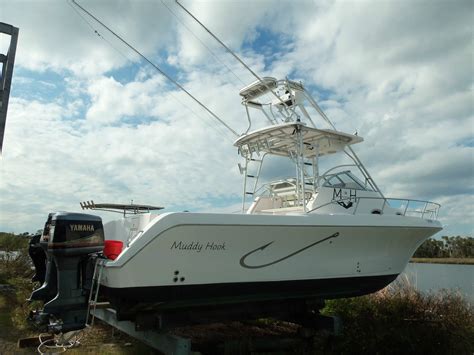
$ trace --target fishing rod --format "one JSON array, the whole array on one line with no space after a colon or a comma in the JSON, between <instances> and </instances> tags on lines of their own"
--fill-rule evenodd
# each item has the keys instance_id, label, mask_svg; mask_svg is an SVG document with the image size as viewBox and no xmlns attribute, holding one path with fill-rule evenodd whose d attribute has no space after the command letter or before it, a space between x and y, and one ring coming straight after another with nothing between
<instances>
[{"instance_id":1,"label":"fishing rod","mask_svg":"<svg viewBox=\"0 0 474 355\"><path fill-rule=\"evenodd\" d=\"M106 25L99 19L90 12L80 5L74 0L71 0L73 4L86 14L93 19L129 48L137 54L155 69L170 81L176 86L190 97L212 116L214 118L223 125L237 137L241 136L237 132L228 125L212 111L194 96L175 80L167 74L138 50L126 41L119 35Z\"/></svg>"}]
</instances>

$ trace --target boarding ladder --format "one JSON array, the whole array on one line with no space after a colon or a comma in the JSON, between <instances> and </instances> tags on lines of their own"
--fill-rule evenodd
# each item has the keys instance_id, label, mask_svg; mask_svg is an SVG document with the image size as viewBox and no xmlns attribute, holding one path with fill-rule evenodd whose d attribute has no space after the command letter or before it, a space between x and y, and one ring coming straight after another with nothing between
<instances>
[{"instance_id":1,"label":"boarding ladder","mask_svg":"<svg viewBox=\"0 0 474 355\"><path fill-rule=\"evenodd\" d=\"M251 158L246 159L245 166L243 167L238 163L239 170L241 174L245 174L244 179L244 185L243 190L244 188L242 207L244 211L245 209L246 196L250 196L254 197L257 187L259 178L261 171L263 160L263 156L259 159ZM250 178L250 184L248 182Z\"/></svg>"},{"instance_id":2,"label":"boarding ladder","mask_svg":"<svg viewBox=\"0 0 474 355\"><path fill-rule=\"evenodd\" d=\"M89 295L87 312L86 319L86 326L91 328L94 324L95 314L98 303L97 303L99 291L102 274L106 259L102 259L98 255L94 265L94 270L92 279L91 283L91 287ZM92 316L89 324L89 320L91 311L92 309Z\"/></svg>"},{"instance_id":3,"label":"boarding ladder","mask_svg":"<svg viewBox=\"0 0 474 355\"><path fill-rule=\"evenodd\" d=\"M307 203L311 197L316 191L316 179L315 177L317 173L317 163L315 158L302 157L300 163L301 175L299 180L299 184L297 188L297 193L299 200L305 210Z\"/></svg>"},{"instance_id":4,"label":"boarding ladder","mask_svg":"<svg viewBox=\"0 0 474 355\"><path fill-rule=\"evenodd\" d=\"M318 170L317 165L317 161L315 157L311 158L304 158L302 168L303 172L304 182L307 185L311 185L312 187L313 193L316 192L316 187L317 189L316 182L316 178Z\"/></svg>"}]
</instances>

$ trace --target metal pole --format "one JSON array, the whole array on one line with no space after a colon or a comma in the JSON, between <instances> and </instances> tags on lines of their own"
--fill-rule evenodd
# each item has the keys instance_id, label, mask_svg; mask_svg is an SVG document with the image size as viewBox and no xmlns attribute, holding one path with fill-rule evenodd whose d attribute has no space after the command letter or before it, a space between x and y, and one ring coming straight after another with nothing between
<instances>
[{"instance_id":1,"label":"metal pole","mask_svg":"<svg viewBox=\"0 0 474 355\"><path fill-rule=\"evenodd\" d=\"M247 155L245 158L246 159L245 163L245 167L243 172L244 174L243 194L242 201L242 213L245 213L246 192L247 179L247 175L248 165L249 159Z\"/></svg>"},{"instance_id":2,"label":"metal pole","mask_svg":"<svg viewBox=\"0 0 474 355\"><path fill-rule=\"evenodd\" d=\"M15 58L19 29L11 25L0 22L0 33L10 35L10 44L6 55L0 53L0 60L2 63L2 79L0 85L0 155L2 151L4 135L6 124L6 119L12 78Z\"/></svg>"},{"instance_id":3,"label":"metal pole","mask_svg":"<svg viewBox=\"0 0 474 355\"><path fill-rule=\"evenodd\" d=\"M296 127L296 132L298 141L297 150L297 161L299 181L298 197L299 201L303 206L304 213L306 211L305 194L305 190L304 167L304 162L303 139L302 134L299 124Z\"/></svg>"}]
</instances>

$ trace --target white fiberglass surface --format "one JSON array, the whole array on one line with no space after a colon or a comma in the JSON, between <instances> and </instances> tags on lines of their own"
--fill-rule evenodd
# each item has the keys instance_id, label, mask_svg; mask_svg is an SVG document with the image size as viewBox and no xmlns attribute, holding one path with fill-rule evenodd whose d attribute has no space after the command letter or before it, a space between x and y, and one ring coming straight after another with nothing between
<instances>
[{"instance_id":1,"label":"white fiberglass surface","mask_svg":"<svg viewBox=\"0 0 474 355\"><path fill-rule=\"evenodd\" d=\"M237 216L193 214L180 214L175 216L169 215L166 219L172 219L161 229L158 222L145 233L122 255L114 262L108 263L105 273L104 284L119 287L162 285L173 285L173 274L177 270L186 277L185 283L194 284L201 283L287 280L396 274L402 271L411 255L420 243L439 229L438 224L407 218L392 218L380 216L363 218L328 216L298 216L270 217L242 215ZM397 221L399 226L387 227ZM337 223L343 220L353 223ZM370 219L375 225L370 226Z\"/></svg>"}]
</instances>

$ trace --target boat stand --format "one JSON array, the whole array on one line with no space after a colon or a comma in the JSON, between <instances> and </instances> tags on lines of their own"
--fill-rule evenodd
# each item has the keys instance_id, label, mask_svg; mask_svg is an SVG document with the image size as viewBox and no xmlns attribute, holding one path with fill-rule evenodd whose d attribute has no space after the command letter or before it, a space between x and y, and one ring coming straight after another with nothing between
<instances>
[{"instance_id":1,"label":"boat stand","mask_svg":"<svg viewBox=\"0 0 474 355\"><path fill-rule=\"evenodd\" d=\"M145 344L167 355L189 355L193 354L191 351L191 340L184 338L172 335L149 330L139 331L136 330L136 324L130 321L118 321L117 319L115 310L108 308L104 308L102 309L97 309L91 310L93 316L129 335L139 340Z\"/></svg>"}]
</instances>

